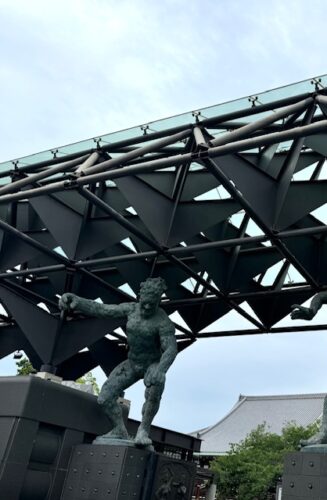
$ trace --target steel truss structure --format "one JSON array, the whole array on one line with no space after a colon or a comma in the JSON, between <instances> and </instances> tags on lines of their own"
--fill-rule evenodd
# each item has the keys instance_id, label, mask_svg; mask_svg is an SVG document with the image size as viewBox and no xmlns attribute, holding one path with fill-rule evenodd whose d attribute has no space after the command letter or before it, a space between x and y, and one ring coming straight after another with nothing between
<instances>
[{"instance_id":1,"label":"steel truss structure","mask_svg":"<svg viewBox=\"0 0 327 500\"><path fill-rule=\"evenodd\" d=\"M203 337L321 329L326 325L279 327L273 326L290 313L291 304L302 303L319 291L327 289L327 228L316 211L327 202L327 180L325 164L327 153L327 77L321 77L284 88L114 134L43 153L41 162L38 155L0 165L0 176L3 181L0 192L0 298L3 309L0 332L0 357L4 357L18 349L24 350L36 368L52 370L65 378L75 379L98 365L107 373L126 356L126 339L121 321L76 317L66 319L60 316L56 298L65 292L71 291L85 297L111 303L135 300L140 282L151 276L162 276L169 286L161 306L176 319L177 335L180 350ZM249 327L226 332L222 326L225 314L233 311L247 320Z\"/></svg>"}]
</instances>

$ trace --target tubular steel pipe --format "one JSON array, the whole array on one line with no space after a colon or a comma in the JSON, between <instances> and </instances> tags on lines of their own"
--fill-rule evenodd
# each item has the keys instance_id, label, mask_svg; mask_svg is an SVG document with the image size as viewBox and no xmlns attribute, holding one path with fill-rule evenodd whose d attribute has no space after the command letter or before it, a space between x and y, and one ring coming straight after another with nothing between
<instances>
[{"instance_id":1,"label":"tubular steel pipe","mask_svg":"<svg viewBox=\"0 0 327 500\"><path fill-rule=\"evenodd\" d=\"M213 158L257 147L281 142L298 137L303 137L317 134L323 131L327 131L327 120L321 120L321 121L286 131L273 133L263 136L243 140L197 153L187 153L162 159L141 163L135 166L128 166L107 172L108 171L90 175L83 176L72 180L61 181L37 188L18 193L4 195L0 197L0 204L57 192L62 190L75 188L92 183L108 180L112 180L130 175L135 175L171 166L175 166L192 161L201 161L207 158ZM102 166L108 162L102 162Z\"/></svg>"},{"instance_id":2,"label":"tubular steel pipe","mask_svg":"<svg viewBox=\"0 0 327 500\"><path fill-rule=\"evenodd\" d=\"M313 98L309 96L309 98L292 105L282 108L268 116L260 119L254 122L248 124L244 126L210 141L210 145L213 147L220 146L234 141L239 140L249 135L254 132L271 124L282 118L294 113L301 111L305 109L313 102Z\"/></svg>"},{"instance_id":3,"label":"tubular steel pipe","mask_svg":"<svg viewBox=\"0 0 327 500\"><path fill-rule=\"evenodd\" d=\"M0 195L13 192L27 185L38 181L54 174L65 171L70 170L88 157L86 155L76 159L61 163L50 169L44 170L40 172L24 178L15 181L0 188Z\"/></svg>"},{"instance_id":4,"label":"tubular steel pipe","mask_svg":"<svg viewBox=\"0 0 327 500\"><path fill-rule=\"evenodd\" d=\"M98 160L100 156L99 152L97 151L95 151L76 169L75 174L84 173L84 171L88 169L94 165Z\"/></svg>"},{"instance_id":5,"label":"tubular steel pipe","mask_svg":"<svg viewBox=\"0 0 327 500\"><path fill-rule=\"evenodd\" d=\"M102 172L106 169L111 169L125 164L132 160L151 152L156 151L160 148L184 139L190 135L192 128L188 128L183 131L176 134L170 135L160 140L129 152L122 155L117 158L111 159L101 163L101 164L88 168L88 174L94 174Z\"/></svg>"},{"instance_id":6,"label":"tubular steel pipe","mask_svg":"<svg viewBox=\"0 0 327 500\"><path fill-rule=\"evenodd\" d=\"M63 162L64 159L66 163L71 162L77 162L74 164L78 164L81 160L82 161L90 155L94 149L86 151L79 151L73 154L66 155L63 157L56 157L49 160L45 160L41 162L37 162L33 164L27 165L22 166L15 169L14 168L8 169L4 171L0 172L0 178L10 176L14 170L18 173L27 173L45 169L52 166L52 165L56 165ZM24 160L24 157L16 161Z\"/></svg>"},{"instance_id":7,"label":"tubular steel pipe","mask_svg":"<svg viewBox=\"0 0 327 500\"><path fill-rule=\"evenodd\" d=\"M326 330L326 324L322 325L299 326L281 327L277 327L268 329L264 332L257 330L253 329L243 330L214 332L202 333L197 335L197 339L206 338L216 337L235 336L250 335L266 333L269 334L286 333L301 332L305 332ZM177 339L181 339L185 336L178 336Z\"/></svg>"}]
</instances>

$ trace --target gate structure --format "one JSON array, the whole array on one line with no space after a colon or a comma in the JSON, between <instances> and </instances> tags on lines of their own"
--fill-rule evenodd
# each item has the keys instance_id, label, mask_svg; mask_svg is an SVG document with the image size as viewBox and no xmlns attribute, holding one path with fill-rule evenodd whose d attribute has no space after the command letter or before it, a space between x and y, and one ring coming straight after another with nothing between
<instances>
[{"instance_id":1,"label":"gate structure","mask_svg":"<svg viewBox=\"0 0 327 500\"><path fill-rule=\"evenodd\" d=\"M126 358L125 324L119 319L96 319L75 315L66 319L59 311L58 298L65 292L72 292L87 298L113 304L135 300L140 283L149 277L162 276L168 287L161 306L176 319L176 335L180 351L200 338L273 332L324 329L326 325L294 326L282 329L274 325L290 313L292 304L301 304L316 293L327 289L326 203L327 199L327 75L282 88L103 136L0 164L0 337L0 359L17 350L23 350L38 371L52 372L65 379L76 379L98 365L108 375L115 366ZM0 486L13 499L59 499L67 471L69 455L73 445L87 446L107 425L100 417L92 430L83 410L86 406L94 416L97 411L95 402L72 394L77 391L44 381L18 378L21 380L4 379L1 384L0 431ZM247 320L250 328L224 332L223 317L232 310ZM72 478L65 495L70 498L80 495L79 486ZM158 483L157 490L167 487L173 476L163 472L163 483ZM17 474L24 479L18 486Z\"/></svg>"},{"instance_id":2,"label":"gate structure","mask_svg":"<svg viewBox=\"0 0 327 500\"><path fill-rule=\"evenodd\" d=\"M176 325L180 350L201 337L249 334L281 331L275 324L289 313L292 304L303 302L327 286L326 225L323 221L324 210L316 211L327 202L326 156L327 152L327 76L322 76L268 92L55 149L1 164L0 211L0 299L4 309L0 325L0 357L19 349L24 350L37 370L46 367L64 378L75 379L98 365L107 373L126 356L124 326L117 320L106 321L77 317L71 321L60 319L57 298L64 292L71 291L85 297L111 303L134 300L140 283L150 276L162 276L169 286L161 306L169 313L178 312L184 323ZM249 329L227 332L219 327L219 320L232 309L249 321ZM294 325L282 331L298 331L306 328ZM311 330L326 327L318 325L306 327Z\"/></svg>"}]
</instances>

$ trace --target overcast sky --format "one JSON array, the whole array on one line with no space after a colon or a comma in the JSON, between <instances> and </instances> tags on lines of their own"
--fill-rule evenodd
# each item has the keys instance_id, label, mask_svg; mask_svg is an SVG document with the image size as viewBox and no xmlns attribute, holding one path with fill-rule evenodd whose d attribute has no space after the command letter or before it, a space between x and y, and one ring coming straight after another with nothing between
<instances>
[{"instance_id":1,"label":"overcast sky","mask_svg":"<svg viewBox=\"0 0 327 500\"><path fill-rule=\"evenodd\" d=\"M25 155L221 102L326 73L326 1L315 0L283 0L126 0L114 1L110 0L0 0L1 23L0 42L1 117L0 124L1 149L0 162ZM169 373L161 409L154 423L183 432L188 432L214 423L227 413L240 394L277 394L317 392L327 392L327 336L325 332L215 339L199 341L180 355ZM131 417L139 418L143 395L143 384L138 384L126 393L132 401ZM6 375L16 372L13 360L0 361L0 373ZM315 322L327 322L327 312L321 311ZM225 319L223 329L232 328L237 320ZM99 381L105 380L97 369Z\"/></svg>"}]
</instances>

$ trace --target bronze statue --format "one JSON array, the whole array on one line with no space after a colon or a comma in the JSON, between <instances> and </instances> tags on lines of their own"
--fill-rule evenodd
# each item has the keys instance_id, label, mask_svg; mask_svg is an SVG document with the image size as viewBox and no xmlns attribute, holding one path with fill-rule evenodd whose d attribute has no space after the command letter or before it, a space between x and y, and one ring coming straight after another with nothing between
<instances>
[{"instance_id":1,"label":"bronze statue","mask_svg":"<svg viewBox=\"0 0 327 500\"><path fill-rule=\"evenodd\" d=\"M311 320L315 316L322 305L327 303L327 292L321 292L316 295L312 299L309 307L306 307L296 304L292 306L291 319L298 319ZM327 444L327 396L324 401L323 413L321 425L319 432L312 437L307 440L302 440L300 444L304 447L310 445L323 445Z\"/></svg>"},{"instance_id":2,"label":"bronze statue","mask_svg":"<svg viewBox=\"0 0 327 500\"><path fill-rule=\"evenodd\" d=\"M113 425L112 431L100 438L117 439L128 439L128 434L123 421L121 408L117 401L122 392L140 379L144 378L145 390L145 402L142 409L142 420L134 440L134 444L145 447L151 446L152 442L149 436L150 427L154 417L158 411L165 384L165 375L177 355L177 348L174 325L167 315L159 306L161 295L166 289L165 281L160 278L150 278L140 285L139 301L135 303L122 303L118 305L109 305L82 298L70 293L63 294L59 302L60 308L68 312L77 311L89 316L104 318L106 317L127 318L126 332L128 347L128 358L117 366L110 374L103 386L98 398L98 402L102 407Z\"/></svg>"}]
</instances>

